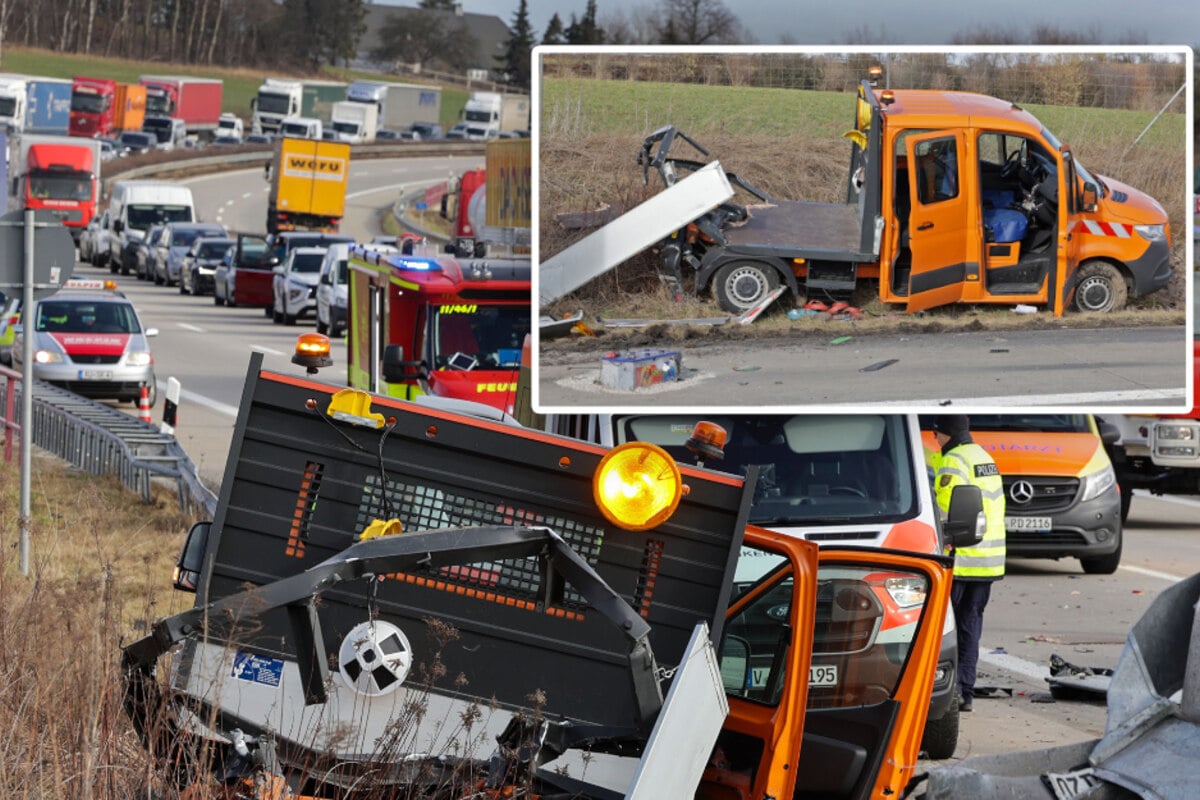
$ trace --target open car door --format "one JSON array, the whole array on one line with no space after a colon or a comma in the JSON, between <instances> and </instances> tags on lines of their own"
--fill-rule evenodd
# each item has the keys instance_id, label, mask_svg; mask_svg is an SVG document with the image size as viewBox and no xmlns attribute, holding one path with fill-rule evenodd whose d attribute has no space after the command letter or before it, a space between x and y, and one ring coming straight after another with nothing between
<instances>
[{"instance_id":1,"label":"open car door","mask_svg":"<svg viewBox=\"0 0 1200 800\"><path fill-rule=\"evenodd\" d=\"M906 142L911 209L908 224L911 265L907 309L910 313L960 301L966 281L980 281L978 245L972 241L978 236L970 224L969 193L964 179L965 145L963 133L958 131L939 131L907 137Z\"/></svg>"},{"instance_id":2,"label":"open car door","mask_svg":"<svg viewBox=\"0 0 1200 800\"><path fill-rule=\"evenodd\" d=\"M950 589L952 562L949 558L883 550L827 547L806 556L789 537L749 528L744 541L721 650L721 668L731 709L698 797L745 797L831 798L841 800L900 795L914 772L931 694ZM815 577L810 571L810 557L819 559ZM899 624L884 627L884 617L900 619Z\"/></svg>"}]
</instances>

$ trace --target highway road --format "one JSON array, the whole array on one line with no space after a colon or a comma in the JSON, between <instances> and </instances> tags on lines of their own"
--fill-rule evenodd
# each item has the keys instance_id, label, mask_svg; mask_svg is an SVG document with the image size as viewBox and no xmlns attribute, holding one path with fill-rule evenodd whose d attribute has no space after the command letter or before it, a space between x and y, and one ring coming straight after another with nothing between
<instances>
[{"instance_id":1,"label":"highway road","mask_svg":"<svg viewBox=\"0 0 1200 800\"><path fill-rule=\"evenodd\" d=\"M1006 578L994 587L985 615L978 685L990 685L1007 691L976 700L973 713L962 715L959 748L954 757L1035 749L1097 738L1104 734L1107 712L1102 700L1054 701L1048 694L1049 659L1053 653L1077 666L1115 668L1128 631L1158 594L1175 582L1200 571L1200 499L1155 497L1137 492L1124 531L1123 561L1112 576L1084 575L1076 560L1009 559ZM1178 631L1179 645L1186 650L1189 631Z\"/></svg>"},{"instance_id":2,"label":"highway road","mask_svg":"<svg viewBox=\"0 0 1200 800\"><path fill-rule=\"evenodd\" d=\"M298 335L312 328L312 321L302 320L296 327L275 325L258 309L216 307L210 297L181 296L177 291L118 275L121 290L132 299L145 325L158 328L160 334L151 341L159 387L159 405L153 410L156 423L160 419L167 378L174 376L181 382L182 391L176 435L208 485L216 489L223 472L251 351L262 352L267 368L289 372L299 370L289 362ZM381 232L380 218L404 192L480 165L482 157L440 157L352 162L342 231L367 239ZM260 233L265 226L268 186L259 168L192 178L181 182L192 187L200 220L221 222L231 230ZM332 380L345 380L344 340L335 341ZM75 277L111 277L108 273L80 263Z\"/></svg>"}]
</instances>

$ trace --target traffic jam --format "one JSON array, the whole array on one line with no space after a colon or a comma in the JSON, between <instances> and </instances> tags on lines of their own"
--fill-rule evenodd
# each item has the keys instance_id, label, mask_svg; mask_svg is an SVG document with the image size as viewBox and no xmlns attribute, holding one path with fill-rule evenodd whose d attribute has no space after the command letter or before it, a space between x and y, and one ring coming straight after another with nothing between
<instances>
[{"instance_id":1,"label":"traffic jam","mask_svg":"<svg viewBox=\"0 0 1200 800\"><path fill-rule=\"evenodd\" d=\"M289 375L265 367L261 351L250 357L224 482L265 487L259 498L223 488L216 514L188 531L172 584L196 603L122 644L125 710L146 751L190 764L171 773L180 796L199 796L210 779L238 798L365 797L361 789L440 798L783 797L1194 797L1200 790L1200 649L1196 644L1200 575L1187 576L1200 482L1200 415L1089 412L701 414L647 413L524 414L518 397L524 347L532 327L530 257L482 240L484 225L467 211L489 175L530 156L528 142L488 144L488 167L464 172L448 189L449 242L435 245L419 232L364 237L341 232L351 152L340 142L280 139L271 160L267 233L247 233L201 218L187 182L116 180L105 207L78 230L76 276L23 313L16 293L0 294L0 361L17 371L100 402L131 403L145 422L175 364L156 363L151 346L167 323L147 324L129 296L165 289L172 306L301 330ZM337 187L320 220L288 218L275 201L296 180ZM403 740L372 750L393 733L411 690L435 713L415 715ZM416 662L436 652L458 681L420 683ZM331 370L333 342L345 338L344 361ZM469 736L441 719L479 723ZM440 640L435 620L459 629ZM181 653L167 677L158 662Z\"/></svg>"}]
</instances>

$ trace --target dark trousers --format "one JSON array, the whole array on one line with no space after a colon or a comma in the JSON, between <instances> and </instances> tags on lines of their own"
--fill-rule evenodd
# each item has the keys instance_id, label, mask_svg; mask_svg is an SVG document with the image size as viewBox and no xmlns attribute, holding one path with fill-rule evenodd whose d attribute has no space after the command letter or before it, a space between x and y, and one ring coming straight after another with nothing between
<instances>
[{"instance_id":1,"label":"dark trousers","mask_svg":"<svg viewBox=\"0 0 1200 800\"><path fill-rule=\"evenodd\" d=\"M960 694L965 699L973 699L980 642L982 631L984 610L989 600L992 582L955 579L952 584L951 601L956 620L958 655L958 679Z\"/></svg>"}]
</instances>

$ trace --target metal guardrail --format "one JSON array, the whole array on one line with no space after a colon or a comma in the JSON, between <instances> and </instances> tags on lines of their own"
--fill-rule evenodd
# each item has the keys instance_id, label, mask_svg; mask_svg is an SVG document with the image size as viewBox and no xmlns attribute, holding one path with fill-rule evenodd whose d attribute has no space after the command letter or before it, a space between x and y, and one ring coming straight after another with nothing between
<instances>
[{"instance_id":1,"label":"metal guardrail","mask_svg":"<svg viewBox=\"0 0 1200 800\"><path fill-rule=\"evenodd\" d=\"M182 512L202 514L211 520L216 508L217 496L199 480L195 466L173 435L161 433L155 426L125 414L113 408L81 397L71 392L40 381L34 381L33 412L31 435L35 445L94 475L115 475L128 488L140 494L144 502L150 503L153 479L160 479L175 482ZM18 398L22 387L21 373L0 366L0 407L4 415L0 423L10 441L20 427Z\"/></svg>"}]
</instances>

